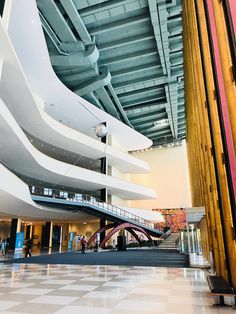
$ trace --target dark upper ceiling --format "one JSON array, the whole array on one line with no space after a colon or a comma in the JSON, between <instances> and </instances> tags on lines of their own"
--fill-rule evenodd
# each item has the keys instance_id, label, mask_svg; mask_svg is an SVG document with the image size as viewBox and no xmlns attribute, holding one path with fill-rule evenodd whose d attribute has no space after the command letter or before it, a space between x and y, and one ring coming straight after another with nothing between
<instances>
[{"instance_id":1,"label":"dark upper ceiling","mask_svg":"<svg viewBox=\"0 0 236 314\"><path fill-rule=\"evenodd\" d=\"M57 75L71 90L148 137L154 142L154 146L171 142L185 138L185 119L184 96L183 63L182 22L181 14L182 10L181 0L37 0L38 7L53 67Z\"/></svg>"}]
</instances>

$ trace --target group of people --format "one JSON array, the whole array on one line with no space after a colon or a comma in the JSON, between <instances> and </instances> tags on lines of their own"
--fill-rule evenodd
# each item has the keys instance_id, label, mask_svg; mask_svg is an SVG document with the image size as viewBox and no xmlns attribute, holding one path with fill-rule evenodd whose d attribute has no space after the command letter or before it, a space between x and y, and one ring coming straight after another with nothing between
<instances>
[{"instance_id":1,"label":"group of people","mask_svg":"<svg viewBox=\"0 0 236 314\"><path fill-rule=\"evenodd\" d=\"M1 256L5 256L8 250L9 244L9 238L5 239L1 239L1 236L0 238L0 252ZM25 257L31 256L31 250L33 243L32 239L28 238L27 240L26 238L25 245Z\"/></svg>"},{"instance_id":2,"label":"group of people","mask_svg":"<svg viewBox=\"0 0 236 314\"><path fill-rule=\"evenodd\" d=\"M2 256L5 256L7 252L9 244L9 240L7 239L1 239L0 237L0 251Z\"/></svg>"}]
</instances>

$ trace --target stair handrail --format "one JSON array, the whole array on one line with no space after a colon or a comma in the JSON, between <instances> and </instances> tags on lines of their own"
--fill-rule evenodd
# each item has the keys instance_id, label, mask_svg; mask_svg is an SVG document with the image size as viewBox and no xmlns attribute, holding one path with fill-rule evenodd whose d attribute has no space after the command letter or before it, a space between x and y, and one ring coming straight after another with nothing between
<instances>
[{"instance_id":1,"label":"stair handrail","mask_svg":"<svg viewBox=\"0 0 236 314\"><path fill-rule=\"evenodd\" d=\"M88 203L92 205L95 205L104 209L108 211L110 211L122 217L124 217L136 222L137 222L147 227L154 229L154 230L162 232L161 230L157 229L154 228L155 224L152 222L146 219L134 214L130 213L127 211L117 206L110 204L99 199L98 198L88 194L79 193L66 190L57 189L50 187L45 187L33 185L27 185L29 186L29 190L31 195L37 195L51 198L60 199L64 199L70 201L75 201L84 203ZM45 194L46 191L49 194ZM42 191L44 192L39 192Z\"/></svg>"},{"instance_id":2,"label":"stair handrail","mask_svg":"<svg viewBox=\"0 0 236 314\"><path fill-rule=\"evenodd\" d=\"M159 239L162 239L164 241L171 233L171 229L168 230L164 233L163 233Z\"/></svg>"}]
</instances>

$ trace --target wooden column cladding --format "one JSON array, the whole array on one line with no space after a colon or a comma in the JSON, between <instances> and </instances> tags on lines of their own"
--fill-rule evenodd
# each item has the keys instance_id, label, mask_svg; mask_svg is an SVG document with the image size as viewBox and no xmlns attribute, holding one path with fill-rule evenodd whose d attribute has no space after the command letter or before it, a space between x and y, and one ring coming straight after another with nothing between
<instances>
[{"instance_id":1,"label":"wooden column cladding","mask_svg":"<svg viewBox=\"0 0 236 314\"><path fill-rule=\"evenodd\" d=\"M212 251L215 267L217 274L222 275L236 288L236 247L234 227L235 204L232 197L232 193L235 183L234 177L235 161L235 136L236 118L235 113L236 109L235 78L232 72L232 63L229 44L229 40L225 22L225 16L222 5L222 1L202 0L183 0L183 24L184 46L185 90L188 156L191 180L192 201L194 206L204 206L206 211L206 220L209 239L209 246ZM229 167L227 168L226 156L229 156ZM233 145L229 146L232 138ZM218 43L218 56L216 49ZM229 119L224 115L228 113ZM221 69L222 76L219 75Z\"/></svg>"},{"instance_id":2,"label":"wooden column cladding","mask_svg":"<svg viewBox=\"0 0 236 314\"><path fill-rule=\"evenodd\" d=\"M202 253L204 258L210 262L209 246L208 239L208 234L207 227L206 218L205 216L200 220L199 225L201 236Z\"/></svg>"},{"instance_id":3,"label":"wooden column cladding","mask_svg":"<svg viewBox=\"0 0 236 314\"><path fill-rule=\"evenodd\" d=\"M185 92L186 113L187 133L187 145L192 197L192 202L193 206L205 206L206 218L209 242L209 248L213 253L214 264L217 274L223 275L227 279L226 257L223 239L223 235L219 205L219 200L214 153L214 137L217 133L213 134L209 104L206 92L206 81L203 71L202 54L201 52L197 14L194 0L183 0L183 25L184 47ZM215 103L214 94L214 89L211 89L211 97ZM196 2L200 4L202 0Z\"/></svg>"},{"instance_id":4,"label":"wooden column cladding","mask_svg":"<svg viewBox=\"0 0 236 314\"><path fill-rule=\"evenodd\" d=\"M226 24L224 11L227 14L224 10L223 1L212 1L214 11L214 15L216 23L216 28L219 45L220 54L223 73L224 79L225 89L229 114L234 145L234 150L236 153L236 84L236 75L235 70L236 68L236 64L233 64L230 49L230 39L236 41L236 37L229 39ZM231 18L234 19L235 24L236 22L236 13L235 11Z\"/></svg>"}]
</instances>

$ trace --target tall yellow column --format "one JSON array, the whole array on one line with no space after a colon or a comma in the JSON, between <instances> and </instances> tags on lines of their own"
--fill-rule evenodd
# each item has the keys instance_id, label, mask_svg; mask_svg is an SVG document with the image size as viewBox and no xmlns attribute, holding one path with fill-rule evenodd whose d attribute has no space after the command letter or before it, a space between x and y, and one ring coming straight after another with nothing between
<instances>
[{"instance_id":1,"label":"tall yellow column","mask_svg":"<svg viewBox=\"0 0 236 314\"><path fill-rule=\"evenodd\" d=\"M187 141L189 165L191 178L192 201L194 206L205 206L207 229L209 240L209 247L213 253L214 262L217 274L221 274L227 279L231 280L234 287L236 287L236 250L233 232L233 226L229 193L228 180L223 157L224 153L222 141L222 130L221 130L213 71L209 41L209 30L206 21L205 9L204 4L206 4L205 0L183 0L184 61L185 63L185 94L187 125ZM235 95L235 86L232 86L232 76L230 81L229 75L230 71L230 60L229 48L227 45L224 58L224 45L221 45L221 54L225 86L231 85L227 93L228 108L230 107ZM224 36L223 42L228 40L225 27L222 7L220 1L213 1L214 5L214 11L217 16L217 21L218 36ZM234 117L236 107L234 102L233 114ZM233 130L236 123L236 119L233 117L234 123ZM204 253L207 248L204 243ZM223 23L221 28L220 21Z\"/></svg>"},{"instance_id":2,"label":"tall yellow column","mask_svg":"<svg viewBox=\"0 0 236 314\"><path fill-rule=\"evenodd\" d=\"M214 14L216 22L216 26L218 39L220 43L219 47L220 51L222 68L223 72L225 88L228 108L230 116L231 125L233 138L234 142L234 149L236 153L236 104L236 77L234 77L235 73L233 73L232 68L233 65L232 62L230 51L229 41L227 31L225 18L223 6L223 1L213 1Z\"/></svg>"},{"instance_id":3,"label":"tall yellow column","mask_svg":"<svg viewBox=\"0 0 236 314\"><path fill-rule=\"evenodd\" d=\"M202 70L201 57L199 45L198 33L194 1L184 1L183 8L184 46L185 70L185 93L187 117L187 136L188 152L190 163L190 169L192 173L192 183L197 179L197 184L192 184L193 206L205 206L206 210L206 219L208 227L209 246L213 254L215 267L217 272L226 276L224 258L224 248L222 238L222 232L219 211L216 210L218 202L218 196L216 192L216 188L214 168L214 163L211 152L212 145L211 140L209 126L208 114L206 106L206 100L205 89Z\"/></svg>"}]
</instances>

